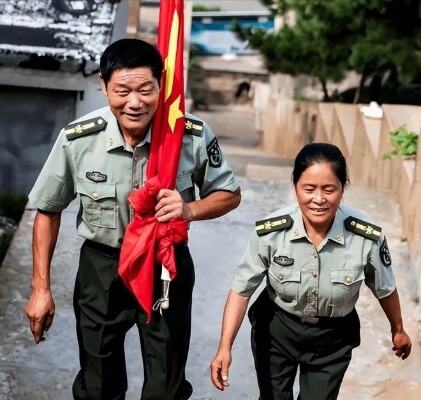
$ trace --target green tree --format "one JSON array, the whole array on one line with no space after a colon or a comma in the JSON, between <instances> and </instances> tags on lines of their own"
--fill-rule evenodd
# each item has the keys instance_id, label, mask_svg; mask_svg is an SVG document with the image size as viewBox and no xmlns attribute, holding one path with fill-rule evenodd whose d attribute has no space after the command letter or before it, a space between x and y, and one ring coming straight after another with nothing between
<instances>
[{"instance_id":1,"label":"green tree","mask_svg":"<svg viewBox=\"0 0 421 400\"><path fill-rule=\"evenodd\" d=\"M286 73L291 75L306 74L319 78L324 91L325 100L329 100L326 84L328 80L339 81L347 71L353 70L361 74L360 90L356 94L355 101L359 101L359 95L368 77L373 77L372 81L383 83L388 79L396 84L399 80L405 82L414 78L421 69L421 25L419 0L261 0L261 2L270 7L274 14L283 15L288 11L295 11L297 23L293 26L285 26L277 32L254 31L250 29L241 31L241 35L249 41L251 46L259 50L264 57L269 71Z\"/></svg>"}]
</instances>

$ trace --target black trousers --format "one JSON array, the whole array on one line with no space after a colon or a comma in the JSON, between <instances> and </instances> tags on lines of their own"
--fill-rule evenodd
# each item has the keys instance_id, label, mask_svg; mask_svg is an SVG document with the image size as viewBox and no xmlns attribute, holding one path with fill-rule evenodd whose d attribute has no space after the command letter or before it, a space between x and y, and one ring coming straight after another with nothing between
<instances>
[{"instance_id":1,"label":"black trousers","mask_svg":"<svg viewBox=\"0 0 421 400\"><path fill-rule=\"evenodd\" d=\"M134 324L138 326L144 370L144 379L141 400L186 400L192 395L192 387L185 377L185 370L190 340L192 291L195 277L193 263L187 246L176 247L177 276L170 284L170 309L163 311L163 316L155 312L151 323L146 325L146 317L134 297L127 289L119 277L117 273L119 250L86 240L81 249L79 268L77 275L74 294L74 308L76 317L80 362L80 370L73 384L73 398L79 400L124 400L127 387L127 379L124 349L125 334ZM158 298L161 294L160 273L157 273L155 292Z\"/></svg>"},{"instance_id":2,"label":"black trousers","mask_svg":"<svg viewBox=\"0 0 421 400\"><path fill-rule=\"evenodd\" d=\"M360 325L358 316L355 309L345 317L322 319L318 324L303 323L300 318L284 311L270 299L265 288L249 311L249 318L252 325L251 342L260 393L260 400L293 400L293 386L298 366L300 370L299 382L300 388L299 400L333 400L337 398L342 380L351 359L352 349L360 345Z\"/></svg>"}]
</instances>

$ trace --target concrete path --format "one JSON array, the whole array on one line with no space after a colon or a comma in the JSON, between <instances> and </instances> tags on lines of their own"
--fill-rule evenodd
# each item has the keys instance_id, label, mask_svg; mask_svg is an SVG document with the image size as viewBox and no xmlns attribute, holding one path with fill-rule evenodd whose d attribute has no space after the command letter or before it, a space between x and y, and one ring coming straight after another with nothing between
<instances>
[{"instance_id":1,"label":"concrete path","mask_svg":"<svg viewBox=\"0 0 421 400\"><path fill-rule=\"evenodd\" d=\"M230 378L231 388L223 394L213 389L208 376L209 364L216 350L223 307L234 269L245 246L255 220L294 200L290 185L291 161L271 157L256 149L257 139L253 129L253 115L251 109L234 107L200 114L208 121L220 138L221 145L238 174L243 196L242 204L237 210L217 220L193 223L190 233L190 245L196 268L196 283L194 297L192 338L187 374L194 387L193 400L256 400L258 395L249 342L250 327L247 321L243 324L235 344ZM78 250L82 240L75 235L75 221L78 205L74 203L65 212L52 270L53 292L56 303L56 315L54 323L44 342L35 347L22 310L28 297L31 271L31 228L34 211L27 209L0 273L0 400L71 400L71 384L77 369L77 348L72 307L72 292L78 257ZM411 271L407 246L402 237L400 215L393 199L382 193L359 188L347 189L345 197L347 203L368 213L382 226L387 234L398 282L407 329L413 337L414 351L409 360L404 362L396 358L391 351L388 324L377 302L368 290L363 289L358 305L362 326L362 344L355 352L340 395L340 400L419 400L421 391L420 316L417 312L413 277ZM138 400L143 376L137 332L133 330L128 333L126 347L129 381L128 400Z\"/></svg>"}]
</instances>

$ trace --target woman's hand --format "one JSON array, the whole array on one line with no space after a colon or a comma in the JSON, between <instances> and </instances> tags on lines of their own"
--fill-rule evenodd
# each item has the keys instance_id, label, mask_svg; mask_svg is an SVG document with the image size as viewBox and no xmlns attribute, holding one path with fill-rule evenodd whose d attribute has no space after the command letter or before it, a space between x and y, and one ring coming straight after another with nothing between
<instances>
[{"instance_id":1,"label":"woman's hand","mask_svg":"<svg viewBox=\"0 0 421 400\"><path fill-rule=\"evenodd\" d=\"M219 348L217 353L210 365L211 374L211 378L212 382L216 388L222 391L229 387L228 378L229 368L232 361L231 350L228 348Z\"/></svg>"},{"instance_id":2,"label":"woman's hand","mask_svg":"<svg viewBox=\"0 0 421 400\"><path fill-rule=\"evenodd\" d=\"M394 351L396 356L402 358L402 360L405 360L409 355L411 351L411 345L412 347L411 341L409 337L406 332L402 329L403 330L395 331L392 330L392 338L393 346L392 350Z\"/></svg>"}]
</instances>

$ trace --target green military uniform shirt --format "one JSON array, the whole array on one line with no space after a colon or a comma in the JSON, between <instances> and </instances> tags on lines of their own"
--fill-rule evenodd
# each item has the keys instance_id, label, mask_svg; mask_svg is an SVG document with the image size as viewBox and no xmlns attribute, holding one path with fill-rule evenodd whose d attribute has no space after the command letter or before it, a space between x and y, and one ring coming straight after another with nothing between
<instances>
[{"instance_id":1,"label":"green military uniform shirt","mask_svg":"<svg viewBox=\"0 0 421 400\"><path fill-rule=\"evenodd\" d=\"M256 231L251 236L247 249L237 270L231 289L240 295L251 296L266 275L269 295L276 304L286 311L301 317L338 317L347 315L355 306L362 281L366 283L376 297L380 299L391 294L396 287L386 240L378 227L364 222L364 218L356 210L343 206L338 209L333 223L325 238L317 248L308 239L304 226L301 211L297 204L271 214L267 219L256 223Z\"/></svg>"},{"instance_id":2,"label":"green military uniform shirt","mask_svg":"<svg viewBox=\"0 0 421 400\"><path fill-rule=\"evenodd\" d=\"M108 106L95 111L79 119L62 130L29 196L29 206L41 210L55 212L63 211L79 193L80 197L80 207L77 219L78 234L85 238L114 247L121 245L125 227L130 222L131 212L127 199L128 195L132 190L142 186L145 179L150 140L150 130L140 144L134 148L125 142L120 132L117 121ZM176 181L176 188L187 203L195 200L195 183L199 189L199 196L203 198L215 191L221 190L234 192L238 187L232 171L229 167L220 149L216 138L206 123L191 115L187 115L186 128Z\"/></svg>"}]
</instances>

